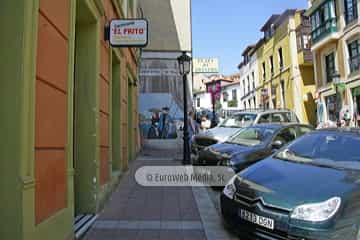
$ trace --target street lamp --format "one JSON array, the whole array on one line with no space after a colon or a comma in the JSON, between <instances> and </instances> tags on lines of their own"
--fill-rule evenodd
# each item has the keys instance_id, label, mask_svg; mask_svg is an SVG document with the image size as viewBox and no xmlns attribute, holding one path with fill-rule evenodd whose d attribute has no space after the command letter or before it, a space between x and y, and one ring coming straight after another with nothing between
<instances>
[{"instance_id":1,"label":"street lamp","mask_svg":"<svg viewBox=\"0 0 360 240\"><path fill-rule=\"evenodd\" d=\"M340 100L338 90L338 85L340 82L340 75L336 70L332 75L332 80L335 86L336 98L335 109L336 119L336 123L338 127L341 126L341 122L339 118L339 104Z\"/></svg>"},{"instance_id":2,"label":"street lamp","mask_svg":"<svg viewBox=\"0 0 360 240\"><path fill-rule=\"evenodd\" d=\"M213 110L211 122L211 127L217 126L216 125L216 115L215 111L216 99L216 95L217 89L216 82L214 79L212 82L212 105L213 109L211 110Z\"/></svg>"},{"instance_id":3,"label":"street lamp","mask_svg":"<svg viewBox=\"0 0 360 240\"><path fill-rule=\"evenodd\" d=\"M190 164L190 146L188 126L188 115L187 106L188 108L187 99L187 76L190 72L191 68L191 57L186 54L186 52L183 52L182 55L177 58L178 61L180 74L183 76L183 89L184 119L184 126L183 131L184 129L183 135L184 133L183 139L184 143L183 156L183 164L186 165Z\"/></svg>"}]
</instances>

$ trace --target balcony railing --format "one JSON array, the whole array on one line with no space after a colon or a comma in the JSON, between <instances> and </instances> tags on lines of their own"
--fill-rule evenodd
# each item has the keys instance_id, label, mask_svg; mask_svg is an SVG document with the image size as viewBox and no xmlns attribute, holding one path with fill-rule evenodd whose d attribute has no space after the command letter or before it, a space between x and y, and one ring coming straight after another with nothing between
<instances>
[{"instance_id":1,"label":"balcony railing","mask_svg":"<svg viewBox=\"0 0 360 240\"><path fill-rule=\"evenodd\" d=\"M321 24L315 29L311 32L312 38L312 44L314 44L327 36L331 33L336 32L337 32L337 19L335 18L330 18Z\"/></svg>"},{"instance_id":2,"label":"balcony railing","mask_svg":"<svg viewBox=\"0 0 360 240\"><path fill-rule=\"evenodd\" d=\"M355 72L360 71L360 55L357 55L357 56L350 58L349 61L350 69L351 73Z\"/></svg>"}]
</instances>

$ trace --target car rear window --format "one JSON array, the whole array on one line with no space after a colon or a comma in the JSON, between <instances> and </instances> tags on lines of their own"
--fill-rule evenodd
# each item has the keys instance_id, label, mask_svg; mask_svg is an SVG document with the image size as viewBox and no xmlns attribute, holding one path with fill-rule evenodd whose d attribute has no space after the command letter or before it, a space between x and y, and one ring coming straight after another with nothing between
<instances>
[{"instance_id":1,"label":"car rear window","mask_svg":"<svg viewBox=\"0 0 360 240\"><path fill-rule=\"evenodd\" d=\"M255 114L236 114L224 120L220 125L220 127L233 127L238 128L245 127L251 125L254 121L257 115Z\"/></svg>"}]
</instances>

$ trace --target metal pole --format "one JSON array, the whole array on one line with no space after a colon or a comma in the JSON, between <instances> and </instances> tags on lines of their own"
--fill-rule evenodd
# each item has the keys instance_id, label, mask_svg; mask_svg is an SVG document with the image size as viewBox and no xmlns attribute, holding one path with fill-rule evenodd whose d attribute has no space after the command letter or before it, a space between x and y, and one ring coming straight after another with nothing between
<instances>
[{"instance_id":1,"label":"metal pole","mask_svg":"<svg viewBox=\"0 0 360 240\"><path fill-rule=\"evenodd\" d=\"M190 145L188 127L188 120L187 101L187 76L185 73L183 76L183 84L184 110L184 134L183 138L184 142L183 157L183 164L185 165L189 165L190 163Z\"/></svg>"},{"instance_id":2,"label":"metal pole","mask_svg":"<svg viewBox=\"0 0 360 240\"><path fill-rule=\"evenodd\" d=\"M338 86L336 83L335 87L336 97L335 111L336 117L336 121L337 127L340 127L341 126L341 122L339 118L339 99L338 90Z\"/></svg>"},{"instance_id":3,"label":"metal pole","mask_svg":"<svg viewBox=\"0 0 360 240\"><path fill-rule=\"evenodd\" d=\"M216 100L215 96L216 92L216 82L217 81L213 80L212 85L212 112L211 127L215 127L216 126L215 109Z\"/></svg>"},{"instance_id":4,"label":"metal pole","mask_svg":"<svg viewBox=\"0 0 360 240\"><path fill-rule=\"evenodd\" d=\"M211 127L214 127L216 125L215 112L215 105L216 103L215 98L215 94L213 94L213 102L212 100L213 104L212 103L213 107L213 113L212 116L213 114L212 119L211 121L212 121Z\"/></svg>"}]
</instances>

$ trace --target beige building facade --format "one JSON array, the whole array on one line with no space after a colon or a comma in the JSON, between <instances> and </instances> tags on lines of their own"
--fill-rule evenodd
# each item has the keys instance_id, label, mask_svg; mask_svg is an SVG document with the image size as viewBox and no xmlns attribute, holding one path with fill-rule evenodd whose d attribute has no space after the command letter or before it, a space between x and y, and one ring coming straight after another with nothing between
<instances>
[{"instance_id":1,"label":"beige building facade","mask_svg":"<svg viewBox=\"0 0 360 240\"><path fill-rule=\"evenodd\" d=\"M350 125L355 126L359 126L360 100L360 21L358 15L360 8L360 0L315 0L310 2L310 7L305 14L311 17L312 31L311 42L314 61L314 70L316 82L317 112L318 123L324 123L331 124L341 120L350 115Z\"/></svg>"}]
</instances>

